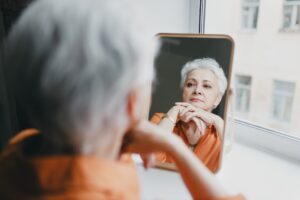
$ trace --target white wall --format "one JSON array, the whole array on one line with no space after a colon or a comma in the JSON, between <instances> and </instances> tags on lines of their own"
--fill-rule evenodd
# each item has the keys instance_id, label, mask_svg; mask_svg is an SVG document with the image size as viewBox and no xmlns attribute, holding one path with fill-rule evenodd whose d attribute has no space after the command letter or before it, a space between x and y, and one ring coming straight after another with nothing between
<instances>
[{"instance_id":1,"label":"white wall","mask_svg":"<svg viewBox=\"0 0 300 200\"><path fill-rule=\"evenodd\" d=\"M189 8L190 0L145 0L141 2L144 6L144 10L148 13L145 14L150 18L144 22L150 25L150 30L154 35L161 32L176 33L187 33L189 30Z\"/></svg>"}]
</instances>

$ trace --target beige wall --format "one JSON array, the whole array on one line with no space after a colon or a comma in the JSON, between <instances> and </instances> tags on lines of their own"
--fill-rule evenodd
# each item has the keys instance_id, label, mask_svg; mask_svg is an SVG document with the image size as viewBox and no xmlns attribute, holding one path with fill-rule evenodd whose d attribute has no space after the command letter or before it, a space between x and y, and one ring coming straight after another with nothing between
<instances>
[{"instance_id":1,"label":"beige wall","mask_svg":"<svg viewBox=\"0 0 300 200\"><path fill-rule=\"evenodd\" d=\"M246 115L239 115L248 120L267 127L289 132L293 135L300 137L300 106L298 103L300 100L300 32L285 32L281 31L283 4L284 0L260 0L260 3L257 29L253 31L248 31L242 30L240 25L241 17L241 0L209 0L207 3L206 33L225 33L230 35L234 38L236 45L234 63L234 74L250 75L252 79L250 107L250 112ZM272 120L271 116L272 104L273 79L295 82L296 86L295 90L293 106L292 119L290 123L283 123Z\"/></svg>"}]
</instances>

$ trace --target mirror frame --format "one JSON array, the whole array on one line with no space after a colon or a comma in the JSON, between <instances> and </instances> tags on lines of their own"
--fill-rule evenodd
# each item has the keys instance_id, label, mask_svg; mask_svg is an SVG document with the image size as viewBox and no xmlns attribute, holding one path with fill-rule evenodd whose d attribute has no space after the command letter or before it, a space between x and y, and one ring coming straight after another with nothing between
<instances>
[{"instance_id":1,"label":"mirror frame","mask_svg":"<svg viewBox=\"0 0 300 200\"><path fill-rule=\"evenodd\" d=\"M225 39L229 41L230 41L231 45L230 58L229 56L228 73L226 74L227 82L227 88L225 93L224 114L223 112L224 118L223 116L224 124L224 130L220 138L221 140L222 145L220 151L220 157L217 169L214 173L217 173L220 169L222 165L224 149L225 140L227 127L228 125L228 114L229 102L230 98L232 95L232 75L233 63L235 44L233 39L231 36L223 34L197 34L175 33L159 33L154 36L158 38L158 39L163 38L189 38L210 39ZM155 168L173 171L177 171L176 165L172 163L168 163L156 162L155 167Z\"/></svg>"}]
</instances>

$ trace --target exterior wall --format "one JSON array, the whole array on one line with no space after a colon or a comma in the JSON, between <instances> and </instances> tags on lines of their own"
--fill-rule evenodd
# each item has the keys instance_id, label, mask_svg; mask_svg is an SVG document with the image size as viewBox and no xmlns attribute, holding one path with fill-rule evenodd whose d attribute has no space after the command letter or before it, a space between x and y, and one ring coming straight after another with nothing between
<instances>
[{"instance_id":1,"label":"exterior wall","mask_svg":"<svg viewBox=\"0 0 300 200\"><path fill-rule=\"evenodd\" d=\"M300 102L300 80L299 76L300 72L300 32L283 31L281 28L283 17L283 6L284 0L260 0L258 18L258 22L256 30L241 30L241 4L242 0L233 0L229 1L219 0L211 0L207 2L207 10L206 33L223 33L231 35L235 41L234 74L247 75L252 77L250 107L248 115L236 113L237 116L260 125L266 126L270 128L288 132L292 135L300 137L299 131L300 127L299 118L300 120L300 105L297 103ZM295 83L295 90L292 108L292 116L290 122L283 122L272 120L272 108L273 80L291 81Z\"/></svg>"}]
</instances>

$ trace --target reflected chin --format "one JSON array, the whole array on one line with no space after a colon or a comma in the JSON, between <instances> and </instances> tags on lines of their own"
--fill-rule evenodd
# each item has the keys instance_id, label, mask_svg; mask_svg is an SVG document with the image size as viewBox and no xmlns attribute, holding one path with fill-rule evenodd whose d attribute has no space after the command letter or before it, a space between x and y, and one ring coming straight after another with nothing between
<instances>
[{"instance_id":1,"label":"reflected chin","mask_svg":"<svg viewBox=\"0 0 300 200\"><path fill-rule=\"evenodd\" d=\"M204 109L205 111L206 107L205 104L202 102L196 102L190 101L188 102L197 108Z\"/></svg>"}]
</instances>

